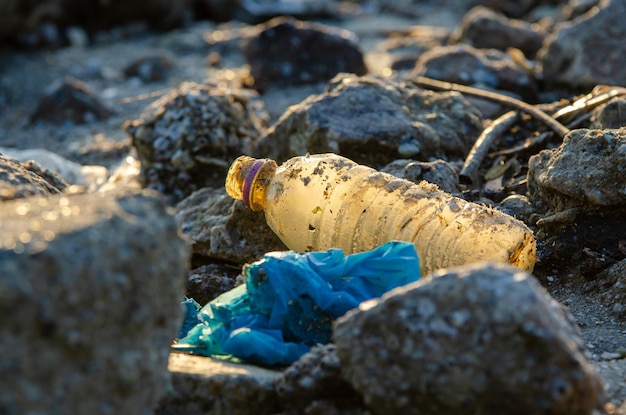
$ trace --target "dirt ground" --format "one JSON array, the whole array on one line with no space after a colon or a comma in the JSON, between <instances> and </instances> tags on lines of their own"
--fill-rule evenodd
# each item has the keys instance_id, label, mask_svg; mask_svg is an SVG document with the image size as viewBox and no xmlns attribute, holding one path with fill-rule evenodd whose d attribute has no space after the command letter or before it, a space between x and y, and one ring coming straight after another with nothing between
<instances>
[{"instance_id":1,"label":"dirt ground","mask_svg":"<svg viewBox=\"0 0 626 415\"><path fill-rule=\"evenodd\" d=\"M83 46L79 45L56 50L19 51L0 48L0 147L44 148L83 164L96 164L112 168L127 156L131 148L129 139L121 127L124 121L136 119L147 105L183 81L222 83L238 87L238 81L247 69L235 41L222 43L219 49L219 64L212 66L208 64L210 54L216 52L216 48L205 41L206 34L219 29L224 35L232 34L238 23L217 25L209 22L197 22L187 27L163 33L142 30L131 36L115 30L103 33L95 43ZM540 280L557 300L567 306L578 322L589 351L589 357L604 377L610 402L617 408L626 401L626 323L613 317L601 303L585 295L573 281L576 276L558 275L540 275ZM108 120L79 125L69 123L58 125L46 122L32 122L30 118L46 88L68 76L79 78L93 89L115 113ZM348 29L357 34L371 72L380 74L388 57L376 52L376 45L383 40L385 31L416 25L440 26L449 30L455 27L461 16L448 8L435 8L417 19L392 15L364 15L345 20L326 23ZM163 81L147 83L123 76L123 68L139 57L156 55L171 57L176 64L170 75ZM276 120L288 106L299 102L310 94L322 92L325 83L268 91L262 97L271 120Z\"/></svg>"}]
</instances>

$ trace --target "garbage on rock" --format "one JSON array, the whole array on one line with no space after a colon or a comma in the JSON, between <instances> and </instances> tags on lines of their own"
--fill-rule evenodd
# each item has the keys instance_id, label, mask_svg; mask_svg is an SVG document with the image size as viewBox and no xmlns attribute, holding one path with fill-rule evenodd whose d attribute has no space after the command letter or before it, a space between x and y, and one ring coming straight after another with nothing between
<instances>
[{"instance_id":1,"label":"garbage on rock","mask_svg":"<svg viewBox=\"0 0 626 415\"><path fill-rule=\"evenodd\" d=\"M408 242L392 241L372 250L346 256L340 248L325 251L298 253L290 251L268 253L260 260L244 266L245 283L223 294L203 307L197 316L201 322L186 333L181 333L181 339L173 346L174 350L209 356L219 357L270 366L291 364L308 351L312 345L329 343L332 332L331 322L366 300L379 297L389 290L418 280L420 275L419 261L414 245ZM188 315L185 321L193 321L195 309L187 304Z\"/></svg>"},{"instance_id":2,"label":"garbage on rock","mask_svg":"<svg viewBox=\"0 0 626 415\"><path fill-rule=\"evenodd\" d=\"M356 163L344 157L331 153L294 157L279 166L272 160L241 156L230 166L225 187L232 198L243 200L252 210L263 211L268 224L289 249L297 251L323 250L335 247L350 253L368 250L392 240L413 242L420 257L421 272L425 275L442 268L484 261L512 264L521 269L532 271L536 256L536 242L532 232L524 223L502 212L455 197L424 181L416 184Z\"/></svg>"}]
</instances>

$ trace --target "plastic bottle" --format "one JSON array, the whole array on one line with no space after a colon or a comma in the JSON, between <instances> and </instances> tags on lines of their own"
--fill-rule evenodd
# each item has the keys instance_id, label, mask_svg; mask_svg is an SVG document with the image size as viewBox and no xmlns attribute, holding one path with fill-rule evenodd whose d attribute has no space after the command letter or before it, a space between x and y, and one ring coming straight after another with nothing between
<instances>
[{"instance_id":1,"label":"plastic bottle","mask_svg":"<svg viewBox=\"0 0 626 415\"><path fill-rule=\"evenodd\" d=\"M411 241L419 254L422 275L446 267L481 261L492 261L511 264L525 270L532 271L536 255L536 242L531 230L522 222L502 212L455 197L442 191L435 185L423 181L417 184L356 163L335 153L293 157L279 167L273 160L240 156L230 167L226 181L226 189L231 197L241 200L253 210L264 211L268 225L291 250L298 251L325 250L331 248L341 248L347 253L369 250L392 240Z\"/></svg>"}]
</instances>

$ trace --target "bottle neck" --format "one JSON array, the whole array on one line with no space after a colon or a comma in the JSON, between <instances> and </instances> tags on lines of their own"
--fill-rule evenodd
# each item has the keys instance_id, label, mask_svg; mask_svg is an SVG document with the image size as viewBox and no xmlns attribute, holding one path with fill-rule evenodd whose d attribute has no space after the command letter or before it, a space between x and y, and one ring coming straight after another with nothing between
<instances>
[{"instance_id":1,"label":"bottle neck","mask_svg":"<svg viewBox=\"0 0 626 415\"><path fill-rule=\"evenodd\" d=\"M246 156L241 156L234 161L229 170L226 181L226 189L229 195L235 199L243 201L245 205L254 211L260 211L264 210L265 204L265 194L268 185L274 175L277 165L275 161L268 159L256 159Z\"/></svg>"}]
</instances>

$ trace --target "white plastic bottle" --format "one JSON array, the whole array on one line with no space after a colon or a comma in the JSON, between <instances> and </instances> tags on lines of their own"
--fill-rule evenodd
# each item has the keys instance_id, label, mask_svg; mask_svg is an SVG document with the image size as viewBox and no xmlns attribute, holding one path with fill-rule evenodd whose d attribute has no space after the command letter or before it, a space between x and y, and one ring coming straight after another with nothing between
<instances>
[{"instance_id":1,"label":"white plastic bottle","mask_svg":"<svg viewBox=\"0 0 626 415\"><path fill-rule=\"evenodd\" d=\"M413 241L420 258L421 271L424 276L440 268L481 261L509 263L525 270L532 271L536 255L536 242L531 230L522 222L502 212L455 197L426 182L416 184L356 163L337 154L319 154L291 158L279 167L273 160L241 156L231 165L226 182L226 189L231 197L244 201L252 210L264 212L268 225L291 250L298 251L325 250L332 247L341 248L347 253L369 250L391 240Z\"/></svg>"}]
</instances>

